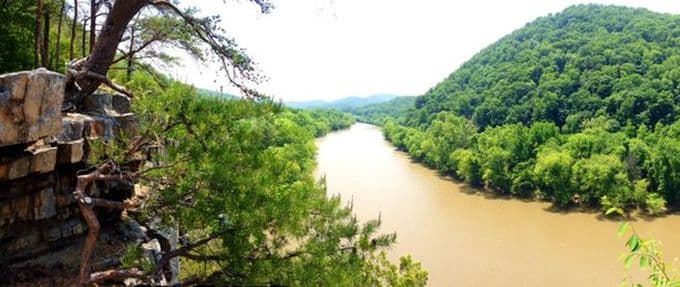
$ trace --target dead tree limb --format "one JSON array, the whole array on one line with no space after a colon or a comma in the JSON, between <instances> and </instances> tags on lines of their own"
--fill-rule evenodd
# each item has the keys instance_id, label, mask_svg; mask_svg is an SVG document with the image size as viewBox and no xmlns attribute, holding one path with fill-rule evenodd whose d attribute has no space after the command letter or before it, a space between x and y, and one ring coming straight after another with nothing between
<instances>
[{"instance_id":1,"label":"dead tree limb","mask_svg":"<svg viewBox=\"0 0 680 287\"><path fill-rule=\"evenodd\" d=\"M79 208L88 227L88 233L83 248L81 256L81 265L79 275L79 280L81 284L86 285L90 283L90 259L95 247L100 227L99 221L93 209L96 206L118 209L122 209L127 208L127 204L107 200L91 198L87 193L87 189L89 185L96 181L131 180L130 173L106 174L113 170L113 164L108 163L101 166L92 172L87 174L77 176L77 182L76 187L73 193L78 203Z\"/></svg>"}]
</instances>

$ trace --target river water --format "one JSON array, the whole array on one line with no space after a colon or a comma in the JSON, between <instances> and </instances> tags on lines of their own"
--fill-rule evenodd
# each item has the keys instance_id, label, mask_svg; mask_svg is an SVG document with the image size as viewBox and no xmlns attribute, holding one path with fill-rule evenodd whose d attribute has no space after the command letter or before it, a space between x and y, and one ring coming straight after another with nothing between
<instances>
[{"instance_id":1,"label":"river water","mask_svg":"<svg viewBox=\"0 0 680 287\"><path fill-rule=\"evenodd\" d=\"M353 202L354 210L360 220L377 218L380 213L383 223L381 232L397 232L397 243L389 252L392 260L403 254L410 254L429 271L429 286L620 286L622 279L630 274L635 279L644 278L636 267L626 270L619 258L625 251L625 239L616 237L618 222L605 219L595 213L552 211L550 203L490 196L448 178L439 176L438 172L412 161L407 154L396 150L389 142L385 141L379 127L363 124L355 124L349 129L333 133L317 140L319 150L317 174L327 176L328 193L341 195L344 200ZM680 255L680 214L655 219L638 218L632 224L643 237L652 237L662 242L665 255L671 261Z\"/></svg>"}]
</instances>

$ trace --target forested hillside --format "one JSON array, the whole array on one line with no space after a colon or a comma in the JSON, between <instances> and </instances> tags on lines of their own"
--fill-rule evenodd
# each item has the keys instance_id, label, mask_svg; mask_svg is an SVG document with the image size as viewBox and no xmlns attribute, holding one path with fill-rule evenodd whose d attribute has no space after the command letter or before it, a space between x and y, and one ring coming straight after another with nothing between
<instances>
[{"instance_id":1,"label":"forested hillside","mask_svg":"<svg viewBox=\"0 0 680 287\"><path fill-rule=\"evenodd\" d=\"M643 9L593 5L572 6L558 14L539 18L483 50L416 101L415 108L395 120L388 121L384 126L386 135L392 142L426 163L474 185L487 187L498 192L549 199L561 206L579 205L612 208L642 207L651 213L665 212L666 205L677 206L680 202L680 122L676 122L680 108L680 16L654 13Z\"/></svg>"},{"instance_id":2,"label":"forested hillside","mask_svg":"<svg viewBox=\"0 0 680 287\"><path fill-rule=\"evenodd\" d=\"M677 118L680 77L680 16L653 13L648 10L609 6L581 5L571 7L558 14L539 18L483 50L418 100L416 115L408 124L414 125L431 122L438 111L450 111L472 120L479 129L511 123L529 124L536 121L549 121L569 132L582 130L586 121L603 115L615 125L623 127L627 125L652 127L657 123L671 123Z\"/></svg>"},{"instance_id":3,"label":"forested hillside","mask_svg":"<svg viewBox=\"0 0 680 287\"><path fill-rule=\"evenodd\" d=\"M355 108L347 109L345 111L355 115L358 121L375 124L380 124L388 117L398 118L406 114L406 111L413 108L416 98L411 96L400 96L402 97L397 97L386 102L373 104Z\"/></svg>"}]
</instances>

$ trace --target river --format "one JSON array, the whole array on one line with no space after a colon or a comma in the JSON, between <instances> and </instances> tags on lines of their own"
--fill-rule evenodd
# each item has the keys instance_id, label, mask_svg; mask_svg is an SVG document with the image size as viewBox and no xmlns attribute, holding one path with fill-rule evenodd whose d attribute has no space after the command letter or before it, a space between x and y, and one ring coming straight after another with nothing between
<instances>
[{"instance_id":1,"label":"river","mask_svg":"<svg viewBox=\"0 0 680 287\"><path fill-rule=\"evenodd\" d=\"M352 200L356 216L362 220L377 218L381 214L383 232L397 232L397 243L389 252L392 259L402 254L410 254L422 263L429 273L429 286L620 286L623 278L630 274L638 279L643 278L635 266L627 271L618 257L625 252L625 239L616 237L618 222L605 219L597 213L569 212L553 211L549 203L494 196L479 192L451 179L440 176L438 172L412 161L406 153L398 151L384 139L379 128L365 124L355 124L349 129L332 133L316 141L319 149L317 175L326 174L329 193L341 195L344 201ZM634 221L633 225L643 237L652 237L662 242L664 252L669 261L680 256L680 214L657 219L641 218Z\"/></svg>"}]
</instances>

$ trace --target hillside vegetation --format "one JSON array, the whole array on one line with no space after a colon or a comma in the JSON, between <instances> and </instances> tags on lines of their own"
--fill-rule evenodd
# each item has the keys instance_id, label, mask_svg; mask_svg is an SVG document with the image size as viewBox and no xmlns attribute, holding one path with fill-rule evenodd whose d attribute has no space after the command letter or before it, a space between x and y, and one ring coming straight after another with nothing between
<instances>
[{"instance_id":1,"label":"hillside vegetation","mask_svg":"<svg viewBox=\"0 0 680 287\"><path fill-rule=\"evenodd\" d=\"M664 213L667 205L676 206L680 203L680 124L677 120L680 109L680 16L654 13L643 9L593 5L580 5L571 7L557 14L539 18L481 51L439 84L417 99L414 108L394 120L390 119L383 125L386 137L417 159L476 186L485 186L497 192L550 199L560 206L601 206L607 209L641 207L652 213Z\"/></svg>"},{"instance_id":2,"label":"hillside vegetation","mask_svg":"<svg viewBox=\"0 0 680 287\"><path fill-rule=\"evenodd\" d=\"M155 161L178 163L149 173L148 178L156 180L143 181L156 191L144 211L144 217L160 218L181 228L186 237L195 240L217 232L218 236L215 241L197 250L195 256L182 259L181 277L188 280L192 278L209 278L218 285L324 285L329 282L344 286L358 285L369 286L425 286L428 273L408 255L395 265L386 258L385 251L396 241L396 234L379 233L380 219L361 223L354 218L352 208L344 205L339 197L327 195L324 182L317 182L314 175L316 148L314 138L335 130L349 127L355 121L351 115L335 111L311 111L286 108L267 99L247 100L215 96L198 91L191 87L157 75L158 79L145 72L135 72L129 81L122 71L109 73L135 92L134 110L145 133L157 134L165 145L153 155ZM137 259L131 266L144 263Z\"/></svg>"},{"instance_id":3,"label":"hillside vegetation","mask_svg":"<svg viewBox=\"0 0 680 287\"><path fill-rule=\"evenodd\" d=\"M680 77L680 17L655 13L643 9L590 5L580 5L569 8L558 14L537 19L480 52L418 100L411 125L431 122L439 111L450 111L472 120L480 129L511 123L529 124L538 121L549 121L569 132L581 131L586 121L603 115L619 126L631 125L653 127L658 123L671 123L677 118Z\"/></svg>"},{"instance_id":4,"label":"hillside vegetation","mask_svg":"<svg viewBox=\"0 0 680 287\"><path fill-rule=\"evenodd\" d=\"M416 97L410 96L400 96L383 103L377 103L355 108L347 109L344 111L355 115L358 121L375 124L381 124L387 117L398 118L406 113L408 110L413 108Z\"/></svg>"}]
</instances>

